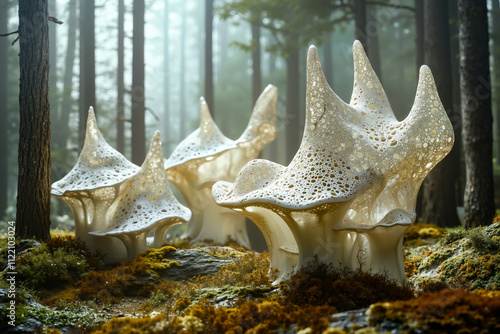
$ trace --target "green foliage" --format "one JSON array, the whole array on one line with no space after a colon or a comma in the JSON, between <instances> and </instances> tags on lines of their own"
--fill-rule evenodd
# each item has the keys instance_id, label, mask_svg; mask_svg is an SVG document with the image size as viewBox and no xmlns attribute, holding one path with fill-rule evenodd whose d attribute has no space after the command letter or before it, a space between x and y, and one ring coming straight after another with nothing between
<instances>
[{"instance_id":1,"label":"green foliage","mask_svg":"<svg viewBox=\"0 0 500 334\"><path fill-rule=\"evenodd\" d=\"M325 33L333 31L335 24L352 20L352 6L336 6L329 2L325 1L287 0L238 0L224 3L220 6L216 7L216 11L223 20L234 18L238 20L244 19L251 23L266 28L272 33L276 40L275 44L270 44L266 47L267 51L281 55L285 58L303 48L309 46L313 40L316 44L321 45L325 37ZM243 50L252 50L253 46L251 42L249 44L237 43ZM332 5L338 11L334 18L330 15L333 11Z\"/></svg>"}]
</instances>

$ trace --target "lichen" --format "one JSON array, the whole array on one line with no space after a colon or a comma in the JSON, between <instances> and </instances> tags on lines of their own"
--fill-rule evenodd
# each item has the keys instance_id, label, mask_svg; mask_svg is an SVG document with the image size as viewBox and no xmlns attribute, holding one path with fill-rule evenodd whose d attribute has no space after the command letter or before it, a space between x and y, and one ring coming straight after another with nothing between
<instances>
[{"instance_id":1,"label":"lichen","mask_svg":"<svg viewBox=\"0 0 500 334\"><path fill-rule=\"evenodd\" d=\"M446 288L485 289L495 290L500 288L500 253L500 239L497 234L500 227L500 223L495 223L487 227L480 227L469 230L455 230L445 233L439 242L432 246L428 247L424 253L408 257L406 261L406 267L409 280L419 291L436 291Z\"/></svg>"}]
</instances>

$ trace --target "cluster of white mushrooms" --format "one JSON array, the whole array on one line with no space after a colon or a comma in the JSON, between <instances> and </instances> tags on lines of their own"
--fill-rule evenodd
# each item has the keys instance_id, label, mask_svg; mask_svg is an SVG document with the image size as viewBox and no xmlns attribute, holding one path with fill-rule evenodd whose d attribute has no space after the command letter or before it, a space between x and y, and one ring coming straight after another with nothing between
<instances>
[{"instance_id":1,"label":"cluster of white mushrooms","mask_svg":"<svg viewBox=\"0 0 500 334\"><path fill-rule=\"evenodd\" d=\"M250 246L245 227L245 216L252 220L262 232L270 252L271 267L279 272L278 282L307 265L315 258L338 267L384 272L403 284L405 280L402 245L404 232L415 220L416 197L422 181L434 166L448 154L454 143L453 129L441 103L429 67L422 66L415 100L409 115L401 122L396 119L383 89L360 43L356 41L353 46L354 64L354 86L350 104L345 103L331 89L324 77L316 47L309 48L307 60L306 122L302 142L294 158L287 167L267 160L255 160L262 148L276 138L276 113L277 89L268 85L255 105L249 125L240 138L234 141L224 136L214 122L203 99L200 103L200 127L177 146L169 159L163 161L159 133L155 134L146 160L141 168L129 162L106 143L97 129L94 114L90 111L85 145L77 164L67 176L53 185L52 193L65 201L72 209L75 217L76 233L94 248L100 248L118 258L124 244L129 258L147 248L146 235L151 230L155 231L154 247L164 243L167 229L174 224L189 221L191 213L174 198L166 177L180 190L193 216L184 235L197 244L208 238L222 244L229 237L246 247Z\"/></svg>"}]
</instances>

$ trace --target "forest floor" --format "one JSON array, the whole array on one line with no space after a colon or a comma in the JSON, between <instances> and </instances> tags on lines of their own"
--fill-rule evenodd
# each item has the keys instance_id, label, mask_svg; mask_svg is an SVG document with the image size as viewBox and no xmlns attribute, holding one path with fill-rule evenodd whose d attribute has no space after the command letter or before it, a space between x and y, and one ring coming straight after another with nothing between
<instances>
[{"instance_id":1,"label":"forest floor","mask_svg":"<svg viewBox=\"0 0 500 334\"><path fill-rule=\"evenodd\" d=\"M0 312L2 332L37 331L48 333L198 333L269 333L354 333L358 334L390 332L395 333L429 332L452 333L459 331L494 333L500 331L500 321L496 315L500 313L500 223L496 222L486 228L445 230L432 225L418 224L412 226L406 231L404 251L407 286L402 286L382 275L349 270L335 271L328 265L317 263L299 272L278 286L272 285L269 276L269 254L247 251L236 245L199 247L192 247L187 244L167 245L159 249L151 249L120 265L103 266L98 256L90 252L84 244L70 235L54 235L51 241L42 244L25 240L16 261L16 327L8 326L2 319L8 319L8 270L4 268L0 278ZM6 241L2 239L1 258L5 259Z\"/></svg>"}]
</instances>

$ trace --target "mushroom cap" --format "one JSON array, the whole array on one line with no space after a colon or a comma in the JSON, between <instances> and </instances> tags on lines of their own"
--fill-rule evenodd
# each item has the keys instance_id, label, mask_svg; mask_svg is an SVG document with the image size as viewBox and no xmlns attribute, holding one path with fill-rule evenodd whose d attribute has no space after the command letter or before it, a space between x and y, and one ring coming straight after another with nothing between
<instances>
[{"instance_id":1,"label":"mushroom cap","mask_svg":"<svg viewBox=\"0 0 500 334\"><path fill-rule=\"evenodd\" d=\"M210 114L210 112L204 98L200 97L200 127L188 136L180 143L176 147L165 163L165 169L169 169L176 166L181 165L190 161L194 160L207 158L215 156L223 152L237 147L236 143L232 140L223 135Z\"/></svg>"},{"instance_id":2,"label":"mushroom cap","mask_svg":"<svg viewBox=\"0 0 500 334\"><path fill-rule=\"evenodd\" d=\"M129 178L139 170L139 167L129 161L120 153L108 144L100 132L98 128L94 112L91 106L88 115L86 133L84 144L77 162L71 171L64 177L60 180L52 184L51 194L58 196L63 196L69 192L73 192L92 191L96 189L113 186L118 184Z\"/></svg>"},{"instance_id":3,"label":"mushroom cap","mask_svg":"<svg viewBox=\"0 0 500 334\"><path fill-rule=\"evenodd\" d=\"M155 227L166 224L171 224L179 222L187 222L191 217L191 211L187 208L180 204L171 191L163 165L164 160L162 154L160 133L156 131L146 158L139 171L129 179L124 182L120 189L120 194L108 213L109 225L105 230L93 232L89 234L100 236L115 236L123 234L137 234L146 232Z\"/></svg>"},{"instance_id":4,"label":"mushroom cap","mask_svg":"<svg viewBox=\"0 0 500 334\"><path fill-rule=\"evenodd\" d=\"M452 148L454 139L453 128L439 99L431 72L426 66L422 66L415 102L408 117L400 122L396 119L381 85L368 60L360 42L356 41L353 47L355 81L350 105L345 103L330 88L324 76L316 47L310 46L307 59L307 79L306 120L303 138L298 151L287 168L266 160L253 160L243 167L234 183L218 182L213 186L213 196L219 205L235 208L261 204L272 204L288 210L302 210L317 207L328 203L345 202L356 199L373 187L378 188L373 195L382 192L389 180L396 182L396 191L410 186L415 194L426 175Z\"/></svg>"},{"instance_id":5,"label":"mushroom cap","mask_svg":"<svg viewBox=\"0 0 500 334\"><path fill-rule=\"evenodd\" d=\"M276 136L276 109L278 93L277 88L272 85L268 85L261 94L255 104L248 124L240 138L235 141L230 139L223 135L211 116L207 105L203 97L200 100L200 127L183 140L174 150L170 156L165 162L165 169L169 169L186 163L195 160L200 164L200 160L211 160L230 150L237 149L243 145L249 143L252 145L252 141L256 139L262 131L266 133L262 146L272 141Z\"/></svg>"},{"instance_id":6,"label":"mushroom cap","mask_svg":"<svg viewBox=\"0 0 500 334\"><path fill-rule=\"evenodd\" d=\"M276 136L276 129L277 119L276 114L278 95L278 89L272 85L268 85L260 95L255 103L249 123L244 131L238 140L235 141L238 143L244 143L249 142L259 135L259 129L262 124L268 124L274 131L269 134L269 142L273 140Z\"/></svg>"}]
</instances>

